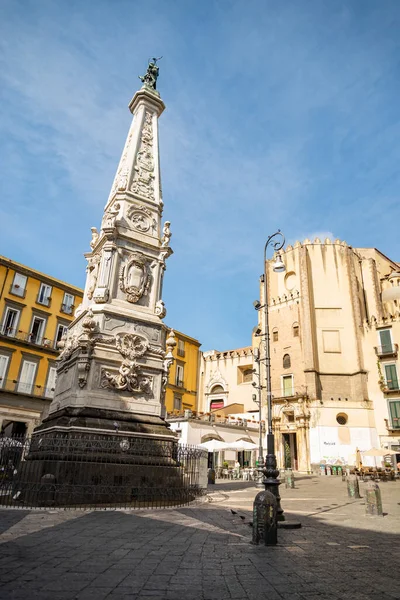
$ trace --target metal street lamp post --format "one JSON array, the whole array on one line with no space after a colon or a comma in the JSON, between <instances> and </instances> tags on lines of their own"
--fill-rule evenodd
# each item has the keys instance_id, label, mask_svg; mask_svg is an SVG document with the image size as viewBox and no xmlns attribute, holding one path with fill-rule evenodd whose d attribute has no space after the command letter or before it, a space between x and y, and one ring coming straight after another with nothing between
<instances>
[{"instance_id":1,"label":"metal street lamp post","mask_svg":"<svg viewBox=\"0 0 400 600\"><path fill-rule=\"evenodd\" d=\"M265 387L261 385L261 371L260 352L259 348L254 348L254 357L257 364L257 371L254 370L255 375L258 377L258 386L256 382L252 384L258 391L258 399L256 394L253 394L253 401L258 405L259 409L259 445L257 463L258 468L259 472L259 476L256 483L256 488L263 488L263 473L262 469L263 465L263 438L262 415L262 399L261 390Z\"/></svg>"},{"instance_id":2,"label":"metal street lamp post","mask_svg":"<svg viewBox=\"0 0 400 600\"><path fill-rule=\"evenodd\" d=\"M265 357L258 359L265 361L265 386L267 398L267 453L263 470L263 484L266 490L272 492L275 496L277 500L277 512L279 521L285 521L283 510L280 505L280 499L279 488L280 482L278 478L279 472L275 453L273 428L272 423L272 402L271 379L270 341L269 328L268 298L267 277L267 250L270 245L277 254L275 260L273 268L274 272L285 272L285 266L279 253L285 242L285 238L279 229L277 232L267 238L264 248L264 263L263 290L264 302L262 306L260 302L255 302L254 305L257 310L263 309L264 321L264 331L257 330L256 335L264 337Z\"/></svg>"}]
</instances>

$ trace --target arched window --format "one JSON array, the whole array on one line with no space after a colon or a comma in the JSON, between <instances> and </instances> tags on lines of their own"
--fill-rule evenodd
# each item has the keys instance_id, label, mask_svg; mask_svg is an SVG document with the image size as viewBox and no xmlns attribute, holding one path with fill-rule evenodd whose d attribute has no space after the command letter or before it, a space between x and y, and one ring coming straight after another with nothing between
<instances>
[{"instance_id":1,"label":"arched window","mask_svg":"<svg viewBox=\"0 0 400 600\"><path fill-rule=\"evenodd\" d=\"M278 329L276 328L275 327L272 331L272 338L273 342L277 342L278 340Z\"/></svg>"},{"instance_id":2,"label":"arched window","mask_svg":"<svg viewBox=\"0 0 400 600\"><path fill-rule=\"evenodd\" d=\"M299 325L296 321L295 323L293 323L292 329L293 333L293 337L299 337Z\"/></svg>"},{"instance_id":3,"label":"arched window","mask_svg":"<svg viewBox=\"0 0 400 600\"><path fill-rule=\"evenodd\" d=\"M290 356L289 354L285 354L283 357L283 368L286 369L290 368L291 366L291 361Z\"/></svg>"},{"instance_id":4,"label":"arched window","mask_svg":"<svg viewBox=\"0 0 400 600\"><path fill-rule=\"evenodd\" d=\"M222 393L224 392L224 388L219 384L218 384L214 386L211 391L212 394L218 393Z\"/></svg>"}]
</instances>

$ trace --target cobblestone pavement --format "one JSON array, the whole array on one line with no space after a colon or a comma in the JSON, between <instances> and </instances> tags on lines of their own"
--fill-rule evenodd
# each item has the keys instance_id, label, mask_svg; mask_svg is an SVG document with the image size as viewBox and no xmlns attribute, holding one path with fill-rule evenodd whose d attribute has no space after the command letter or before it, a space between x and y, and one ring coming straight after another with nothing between
<instances>
[{"instance_id":1,"label":"cobblestone pavement","mask_svg":"<svg viewBox=\"0 0 400 600\"><path fill-rule=\"evenodd\" d=\"M307 478L298 479L296 490L282 490L282 502L288 517L301 518L301 530L279 530L279 545L269 548L250 545L251 529L247 523L253 498L257 492L251 485L230 482L214 485L208 504L172 510L128 512L122 511L42 511L0 510L0 599L81 600L125 599L215 600L259 600L383 600L400 599L399 573L400 565L399 538L400 529L399 482L382 484L383 504L388 513L384 518L364 517L364 500L348 500L345 485L339 478Z\"/></svg>"}]
</instances>

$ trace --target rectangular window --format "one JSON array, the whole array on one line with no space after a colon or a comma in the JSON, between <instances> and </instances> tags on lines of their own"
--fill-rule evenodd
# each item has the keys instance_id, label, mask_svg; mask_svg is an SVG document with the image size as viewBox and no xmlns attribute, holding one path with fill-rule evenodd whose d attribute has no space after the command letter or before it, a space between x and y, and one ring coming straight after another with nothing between
<instances>
[{"instance_id":1,"label":"rectangular window","mask_svg":"<svg viewBox=\"0 0 400 600\"><path fill-rule=\"evenodd\" d=\"M64 313L68 314L72 314L74 307L74 296L68 293L65 293L61 309Z\"/></svg>"},{"instance_id":2,"label":"rectangular window","mask_svg":"<svg viewBox=\"0 0 400 600\"><path fill-rule=\"evenodd\" d=\"M13 281L10 292L15 295L22 297L24 297L25 293L26 285L27 281L27 277L18 273L15 273Z\"/></svg>"},{"instance_id":3,"label":"rectangular window","mask_svg":"<svg viewBox=\"0 0 400 600\"><path fill-rule=\"evenodd\" d=\"M55 367L51 367L50 366L46 385L45 392L44 396L48 398L52 398L54 397L54 393L56 381L57 374L56 369Z\"/></svg>"},{"instance_id":4,"label":"rectangular window","mask_svg":"<svg viewBox=\"0 0 400 600\"><path fill-rule=\"evenodd\" d=\"M42 283L41 283L38 296L37 302L46 306L49 306L50 304L52 287L46 284Z\"/></svg>"},{"instance_id":5,"label":"rectangular window","mask_svg":"<svg viewBox=\"0 0 400 600\"><path fill-rule=\"evenodd\" d=\"M283 395L284 397L293 396L293 378L292 374L287 376L283 376L282 379L282 389Z\"/></svg>"},{"instance_id":6,"label":"rectangular window","mask_svg":"<svg viewBox=\"0 0 400 600\"><path fill-rule=\"evenodd\" d=\"M175 395L174 396L174 410L176 410L180 411L182 407L182 400L181 396Z\"/></svg>"},{"instance_id":7,"label":"rectangular window","mask_svg":"<svg viewBox=\"0 0 400 600\"><path fill-rule=\"evenodd\" d=\"M30 332L29 339L30 342L36 344L41 345L43 341L43 337L46 323L45 319L35 316L34 315L33 319Z\"/></svg>"},{"instance_id":8,"label":"rectangular window","mask_svg":"<svg viewBox=\"0 0 400 600\"><path fill-rule=\"evenodd\" d=\"M58 324L57 328L56 337L54 341L54 348L58 349L58 342L60 342L65 332L66 335L68 328L68 327L62 324Z\"/></svg>"},{"instance_id":9,"label":"rectangular window","mask_svg":"<svg viewBox=\"0 0 400 600\"><path fill-rule=\"evenodd\" d=\"M278 340L278 330L273 330L272 335L273 342L277 342Z\"/></svg>"},{"instance_id":10,"label":"rectangular window","mask_svg":"<svg viewBox=\"0 0 400 600\"><path fill-rule=\"evenodd\" d=\"M6 375L9 358L9 357L4 355L0 355L0 388L4 387L5 385Z\"/></svg>"},{"instance_id":11,"label":"rectangular window","mask_svg":"<svg viewBox=\"0 0 400 600\"><path fill-rule=\"evenodd\" d=\"M19 319L20 311L10 307L7 307L6 310L2 330L3 335L6 335L10 337L15 337L17 332L18 321Z\"/></svg>"},{"instance_id":12,"label":"rectangular window","mask_svg":"<svg viewBox=\"0 0 400 600\"><path fill-rule=\"evenodd\" d=\"M176 364L176 378L175 385L179 387L183 387L184 377L184 369L183 365Z\"/></svg>"},{"instance_id":13,"label":"rectangular window","mask_svg":"<svg viewBox=\"0 0 400 600\"><path fill-rule=\"evenodd\" d=\"M185 356L185 344L183 340L179 339L178 338L177 355L183 357Z\"/></svg>"},{"instance_id":14,"label":"rectangular window","mask_svg":"<svg viewBox=\"0 0 400 600\"><path fill-rule=\"evenodd\" d=\"M24 360L23 363L17 388L17 391L21 393L30 394L32 393L36 372L36 368L37 366L35 362Z\"/></svg>"},{"instance_id":15,"label":"rectangular window","mask_svg":"<svg viewBox=\"0 0 400 600\"><path fill-rule=\"evenodd\" d=\"M389 404L390 411L391 423L393 429L400 429L400 400L395 400L397 401L390 401Z\"/></svg>"},{"instance_id":16,"label":"rectangular window","mask_svg":"<svg viewBox=\"0 0 400 600\"><path fill-rule=\"evenodd\" d=\"M396 365L394 364L390 364L392 365L385 365L385 375L386 379L387 387L390 390L395 390L399 389L397 371Z\"/></svg>"},{"instance_id":17,"label":"rectangular window","mask_svg":"<svg viewBox=\"0 0 400 600\"><path fill-rule=\"evenodd\" d=\"M383 354L387 353L389 354L393 352L393 348L391 334L391 330L389 329L385 329L387 330L380 330L379 333L381 352Z\"/></svg>"}]
</instances>

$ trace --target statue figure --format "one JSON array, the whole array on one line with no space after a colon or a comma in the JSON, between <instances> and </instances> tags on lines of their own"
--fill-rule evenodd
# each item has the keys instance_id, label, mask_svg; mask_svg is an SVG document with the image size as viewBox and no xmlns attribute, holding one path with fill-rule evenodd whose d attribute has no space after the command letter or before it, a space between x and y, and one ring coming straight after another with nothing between
<instances>
[{"instance_id":1,"label":"statue figure","mask_svg":"<svg viewBox=\"0 0 400 600\"><path fill-rule=\"evenodd\" d=\"M115 227L115 223L120 209L120 205L119 203L115 203L112 207L110 207L106 213L105 212L103 223L103 228L107 229L111 229Z\"/></svg>"},{"instance_id":2,"label":"statue figure","mask_svg":"<svg viewBox=\"0 0 400 600\"><path fill-rule=\"evenodd\" d=\"M157 61L161 59L162 57L157 58L153 57L149 62L146 74L143 76L139 76L139 79L143 82L145 86L150 88L156 90L156 84L159 73L159 68L157 65Z\"/></svg>"},{"instance_id":3,"label":"statue figure","mask_svg":"<svg viewBox=\"0 0 400 600\"><path fill-rule=\"evenodd\" d=\"M86 271L87 271L89 280L87 286L87 296L89 300L91 300L96 287L99 268L100 258L100 254L95 255L95 256L88 258L88 263Z\"/></svg>"},{"instance_id":4,"label":"statue figure","mask_svg":"<svg viewBox=\"0 0 400 600\"><path fill-rule=\"evenodd\" d=\"M171 235L170 226L170 222L168 221L166 221L163 228L163 236L161 242L162 240L162 247L168 247L169 245L170 240L172 233Z\"/></svg>"},{"instance_id":5,"label":"statue figure","mask_svg":"<svg viewBox=\"0 0 400 600\"><path fill-rule=\"evenodd\" d=\"M91 228L92 238L90 244L91 248L93 249L95 246L99 237L96 226Z\"/></svg>"}]
</instances>

